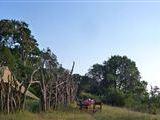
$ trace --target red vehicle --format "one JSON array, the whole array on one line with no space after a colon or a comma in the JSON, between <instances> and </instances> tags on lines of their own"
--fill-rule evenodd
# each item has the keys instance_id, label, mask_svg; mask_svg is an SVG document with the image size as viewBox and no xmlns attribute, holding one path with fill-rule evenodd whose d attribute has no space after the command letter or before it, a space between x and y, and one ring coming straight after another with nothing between
<instances>
[{"instance_id":1,"label":"red vehicle","mask_svg":"<svg viewBox=\"0 0 160 120\"><path fill-rule=\"evenodd\" d=\"M87 99L83 101L78 104L80 107L81 110L83 108L88 109L89 106L93 105L93 111L95 111L96 107L96 105L100 105L99 106L100 111L102 108L102 102L98 102L92 99Z\"/></svg>"}]
</instances>

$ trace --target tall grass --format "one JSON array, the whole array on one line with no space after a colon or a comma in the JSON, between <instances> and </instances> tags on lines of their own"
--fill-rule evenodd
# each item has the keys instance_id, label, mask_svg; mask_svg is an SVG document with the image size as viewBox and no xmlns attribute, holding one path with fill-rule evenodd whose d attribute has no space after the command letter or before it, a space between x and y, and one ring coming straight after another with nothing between
<instances>
[{"instance_id":1,"label":"tall grass","mask_svg":"<svg viewBox=\"0 0 160 120\"><path fill-rule=\"evenodd\" d=\"M94 115L96 120L160 120L160 115L153 115L145 113L143 113L131 111L127 109L123 108L119 108L115 107L105 106L102 111L102 112L97 113Z\"/></svg>"},{"instance_id":2,"label":"tall grass","mask_svg":"<svg viewBox=\"0 0 160 120\"><path fill-rule=\"evenodd\" d=\"M107 106L103 106L102 112L98 111L95 113L94 113L87 111L81 111L76 108L72 107L66 108L60 108L54 111L50 111L43 113L45 112L37 113L33 113L26 111L12 114L8 115L6 115L0 114L0 120L160 120L160 115L153 115L142 113L130 111L124 108L120 108Z\"/></svg>"}]
</instances>

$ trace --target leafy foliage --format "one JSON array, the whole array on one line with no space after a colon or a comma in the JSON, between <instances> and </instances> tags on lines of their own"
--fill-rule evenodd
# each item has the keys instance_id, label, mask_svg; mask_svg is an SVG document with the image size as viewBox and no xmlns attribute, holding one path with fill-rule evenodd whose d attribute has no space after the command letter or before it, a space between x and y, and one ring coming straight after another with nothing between
<instances>
[{"instance_id":1,"label":"leafy foliage","mask_svg":"<svg viewBox=\"0 0 160 120\"><path fill-rule=\"evenodd\" d=\"M141 76L135 62L126 56L121 56L117 55L111 56L108 60L103 62L103 64L94 64L84 76L77 74L71 75L72 72L62 67L62 65L58 63L57 56L48 48L45 50L41 50L39 49L37 41L32 34L29 28L28 24L22 21L12 20L0 20L0 66L8 66L13 73L14 78L20 82L23 86L31 91L37 95L41 100L41 105L42 109L46 108L50 108L52 103L52 107L56 106L54 102L61 104L62 102L66 104L66 101L74 98L75 92L78 98L84 99L88 97L103 101L104 103L109 104L115 106L123 106L129 108L133 110L142 111L147 111L155 114L159 112L160 104L160 89L156 86L151 88L150 92L147 91L147 82L141 80ZM18 107L21 109L25 102L25 91L23 95L16 92L16 98L22 99L22 106ZM53 88L58 84L62 84L58 94L56 96ZM12 105L9 104L9 99L10 95L6 92L8 97L2 95L4 101L8 98L8 107ZM50 99L53 97L57 99L59 96L59 101ZM3 71L0 70L0 74L2 78ZM39 84L31 84L35 82ZM10 89L2 89L8 91ZM69 94L73 96L69 98ZM76 85L79 85L77 90ZM68 82L68 85L65 83ZM37 106L37 103L34 105ZM12 94L14 96L15 94Z\"/></svg>"},{"instance_id":2,"label":"leafy foliage","mask_svg":"<svg viewBox=\"0 0 160 120\"><path fill-rule=\"evenodd\" d=\"M74 99L74 91L76 91L75 85L73 80L72 82L72 72L64 68L58 63L56 55L48 48L45 50L39 50L37 41L32 34L29 28L28 24L22 21L12 20L0 20L0 66L8 66L12 73L12 76L14 83L19 83L19 85L9 85L8 87L4 86L7 83L0 82L0 86L2 86L3 90L0 87L0 94L3 98L1 96L0 103L0 111L5 111L10 112L10 108L16 110L25 109L26 97L28 90L32 91L40 100L41 108L45 111L48 109L55 108L58 103L66 103ZM6 103L8 104L3 104L2 101ZM20 88L23 86L23 90ZM3 105L7 105L4 108ZM10 96L13 95L14 97ZM14 107L13 105L14 102Z\"/></svg>"},{"instance_id":3,"label":"leafy foliage","mask_svg":"<svg viewBox=\"0 0 160 120\"><path fill-rule=\"evenodd\" d=\"M79 98L84 97L81 93L90 93L94 96L99 96L100 99L105 103L115 106L124 106L133 110L151 112L151 113L155 113L153 109L160 107L159 104L159 88L155 88L151 90L150 97L149 94L146 89L147 87L147 81L143 81L139 80L141 79L140 73L137 67L135 62L130 59L126 56L122 56L116 55L110 58L102 64L95 64L89 69L88 74L87 72L85 76L75 75L79 77L77 77L77 81L79 81L78 96L81 97Z\"/></svg>"}]
</instances>

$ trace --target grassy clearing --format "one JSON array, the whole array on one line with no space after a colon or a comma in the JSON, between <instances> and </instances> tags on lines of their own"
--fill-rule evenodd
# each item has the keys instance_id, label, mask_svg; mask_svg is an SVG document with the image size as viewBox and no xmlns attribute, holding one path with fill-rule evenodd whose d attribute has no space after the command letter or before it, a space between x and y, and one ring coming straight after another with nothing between
<instances>
[{"instance_id":1,"label":"grassy clearing","mask_svg":"<svg viewBox=\"0 0 160 120\"><path fill-rule=\"evenodd\" d=\"M103 109L103 111L95 114L94 116L96 120L160 120L160 115L152 115L145 113L136 112L130 111L124 108L123 109L121 108L106 106Z\"/></svg>"},{"instance_id":2,"label":"grassy clearing","mask_svg":"<svg viewBox=\"0 0 160 120\"><path fill-rule=\"evenodd\" d=\"M80 111L78 109L74 108L62 109L54 111L50 111L45 113L33 113L25 111L26 112L20 112L15 114L5 115L0 114L0 120L160 120L160 115L153 115L142 113L137 112L129 111L126 109L118 108L116 107L104 106L102 112L97 112L94 114L90 112Z\"/></svg>"}]
</instances>

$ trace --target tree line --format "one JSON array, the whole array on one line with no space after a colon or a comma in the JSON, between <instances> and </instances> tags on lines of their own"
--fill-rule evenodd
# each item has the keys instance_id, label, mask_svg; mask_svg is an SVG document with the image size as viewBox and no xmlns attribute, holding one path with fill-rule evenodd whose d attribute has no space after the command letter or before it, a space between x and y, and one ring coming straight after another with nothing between
<instances>
[{"instance_id":1,"label":"tree line","mask_svg":"<svg viewBox=\"0 0 160 120\"><path fill-rule=\"evenodd\" d=\"M33 93L32 96L36 96L39 100L38 102L38 106L41 110L45 111L50 109L54 109L60 105L66 106L74 100L77 87L74 80L73 82L72 74L74 66L74 61L71 70L68 70L62 67L62 65L58 63L56 55L48 48L43 50L39 49L37 41L30 31L28 24L22 21L12 20L0 20L0 69L0 111L3 112L8 113L26 109L26 101L31 99L27 97L27 95ZM9 73L11 70L11 75L8 75L6 79L4 79L4 72L7 65L8 71Z\"/></svg>"},{"instance_id":2,"label":"tree line","mask_svg":"<svg viewBox=\"0 0 160 120\"><path fill-rule=\"evenodd\" d=\"M148 83L145 81L141 80L141 76L135 62L130 59L126 56L113 55L115 56L111 56L108 60L103 62L103 64L94 64L88 71L84 76L78 75L80 74L75 74L74 77L78 82L79 86L78 88L77 95L79 99L85 99L89 97L95 99L103 101L103 103L109 104L113 106L127 107L133 110L145 112L154 113L154 114L158 112L160 107L160 92L158 87L157 86L153 87L151 87L151 89L148 93L147 87Z\"/></svg>"},{"instance_id":3,"label":"tree line","mask_svg":"<svg viewBox=\"0 0 160 120\"><path fill-rule=\"evenodd\" d=\"M29 28L28 24L22 21L12 20L0 20L0 87L0 111L3 112L8 113L26 109L26 105L28 100L32 100L26 95L33 93L38 100L38 109L44 111L52 109L56 109L57 107L62 105L66 107L73 101L82 99L91 98L101 101L106 104L109 104L113 106L117 106L126 107L135 110L152 113L158 113L160 106L160 92L157 86L151 88L150 92L147 89L148 82L141 80L141 76L135 62L126 56L122 56L116 55L112 56L106 61L101 64L94 64L88 71L85 75L73 74L74 62L70 70L65 69L58 61L56 55L49 48L41 50L39 49L37 40L35 38L32 34ZM11 76L7 76L7 82L3 78L4 72L6 65L11 72Z\"/></svg>"}]
</instances>

